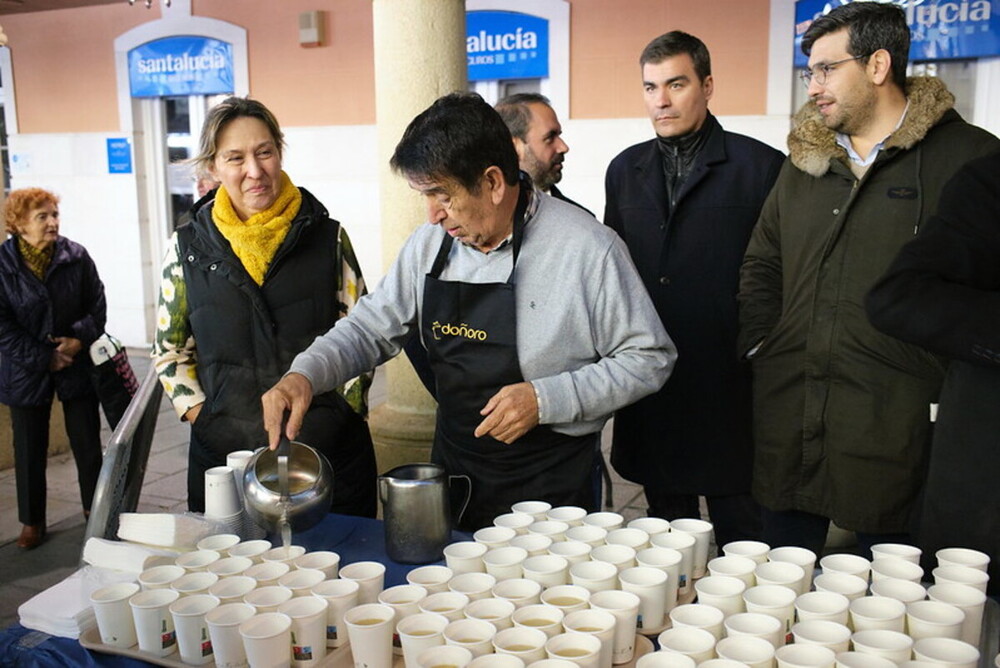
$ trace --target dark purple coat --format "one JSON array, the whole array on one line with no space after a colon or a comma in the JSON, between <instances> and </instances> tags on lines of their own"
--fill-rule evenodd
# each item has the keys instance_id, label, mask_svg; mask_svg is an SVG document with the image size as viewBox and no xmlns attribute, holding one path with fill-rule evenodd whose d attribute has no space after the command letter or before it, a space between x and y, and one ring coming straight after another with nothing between
<instances>
[{"instance_id":1,"label":"dark purple coat","mask_svg":"<svg viewBox=\"0 0 1000 668\"><path fill-rule=\"evenodd\" d=\"M54 256L42 282L24 265L15 236L0 244L0 403L15 406L41 406L51 402L55 391L63 402L95 393L89 373L92 367L88 348L104 331L106 320L106 304L103 286L94 263L83 246L61 236L56 240ZM49 338L61 336L80 339L84 346L70 367L55 373L48 371L55 345Z\"/></svg>"}]
</instances>

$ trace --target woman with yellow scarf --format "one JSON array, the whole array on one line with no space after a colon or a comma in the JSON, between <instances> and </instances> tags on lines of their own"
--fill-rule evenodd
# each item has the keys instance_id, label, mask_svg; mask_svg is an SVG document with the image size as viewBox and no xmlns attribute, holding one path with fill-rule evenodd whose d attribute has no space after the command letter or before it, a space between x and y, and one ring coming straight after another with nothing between
<instances>
[{"instance_id":1,"label":"woman with yellow scarf","mask_svg":"<svg viewBox=\"0 0 1000 668\"><path fill-rule=\"evenodd\" d=\"M164 260L153 359L161 381L179 417L192 425L188 472L188 503L190 511L204 511L204 471L225 463L227 453L266 445L259 397L285 373L295 355L349 311L364 292L364 282L347 234L312 194L294 185L282 169L283 134L273 114L262 103L246 98L230 97L209 111L201 135L196 165L217 179L221 185L194 205L191 223L176 230ZM366 420L366 399L371 377L368 373L319 398L308 413L299 439L321 451L331 463L336 480L330 512L374 517L376 513L375 460Z\"/></svg>"}]
</instances>

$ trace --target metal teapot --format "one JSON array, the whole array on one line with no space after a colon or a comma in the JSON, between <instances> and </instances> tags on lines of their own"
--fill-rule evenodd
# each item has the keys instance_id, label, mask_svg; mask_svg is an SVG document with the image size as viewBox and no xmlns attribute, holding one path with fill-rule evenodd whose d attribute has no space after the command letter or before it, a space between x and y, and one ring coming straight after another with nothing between
<instances>
[{"instance_id":1,"label":"metal teapot","mask_svg":"<svg viewBox=\"0 0 1000 668\"><path fill-rule=\"evenodd\" d=\"M271 450L265 447L257 449L246 465L243 477L246 510L254 521L272 533L280 533L282 520L286 517L292 531L303 531L319 523L330 510L330 499L333 487L333 476L332 469L326 457L310 446L299 442L282 440L278 450ZM287 493L283 493L279 468L281 456L287 456Z\"/></svg>"}]
</instances>

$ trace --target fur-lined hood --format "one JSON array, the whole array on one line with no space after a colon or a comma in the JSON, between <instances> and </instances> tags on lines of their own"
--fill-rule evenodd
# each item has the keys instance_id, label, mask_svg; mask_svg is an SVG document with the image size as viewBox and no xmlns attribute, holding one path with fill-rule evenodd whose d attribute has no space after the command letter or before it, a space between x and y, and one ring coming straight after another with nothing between
<instances>
[{"instance_id":1,"label":"fur-lined hood","mask_svg":"<svg viewBox=\"0 0 1000 668\"><path fill-rule=\"evenodd\" d=\"M826 127L814 101L810 100L793 116L793 127L788 137L789 156L792 162L799 169L815 177L820 177L828 171L831 159L838 158L846 163L848 159L846 151L836 143L834 132ZM908 149L917 144L954 104L954 97L939 79L931 77L909 77L906 89L909 107L901 127L889 137L885 147Z\"/></svg>"}]
</instances>

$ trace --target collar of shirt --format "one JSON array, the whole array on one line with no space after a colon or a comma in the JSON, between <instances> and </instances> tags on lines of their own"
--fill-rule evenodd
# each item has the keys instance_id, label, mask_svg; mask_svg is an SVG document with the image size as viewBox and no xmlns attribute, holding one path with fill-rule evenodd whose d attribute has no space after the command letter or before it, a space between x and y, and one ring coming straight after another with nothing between
<instances>
[{"instance_id":1,"label":"collar of shirt","mask_svg":"<svg viewBox=\"0 0 1000 668\"><path fill-rule=\"evenodd\" d=\"M887 135L881 140L873 146L867 157L860 156L854 149L849 135L842 133L836 133L835 137L837 144L844 148L852 162L862 167L866 167L872 164L877 156L884 146L886 142L901 126L906 116L909 105L908 99L902 114L892 132Z\"/></svg>"},{"instance_id":2,"label":"collar of shirt","mask_svg":"<svg viewBox=\"0 0 1000 668\"><path fill-rule=\"evenodd\" d=\"M524 218L524 224L526 225L536 216L539 205L541 191L533 186L527 193L528 200ZM494 248L485 252L489 254L500 250L512 243L513 239L513 231ZM522 188L524 186L522 181Z\"/></svg>"}]
</instances>

